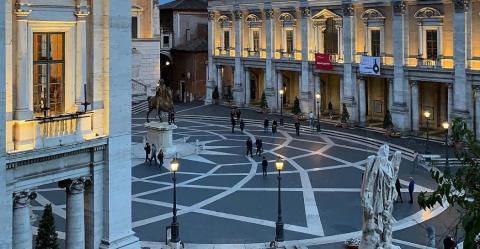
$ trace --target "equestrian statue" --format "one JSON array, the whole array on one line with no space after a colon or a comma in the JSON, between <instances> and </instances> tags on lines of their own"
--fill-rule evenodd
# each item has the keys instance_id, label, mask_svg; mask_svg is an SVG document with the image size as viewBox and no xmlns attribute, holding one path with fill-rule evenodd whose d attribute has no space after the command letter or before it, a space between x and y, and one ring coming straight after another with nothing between
<instances>
[{"instance_id":1,"label":"equestrian statue","mask_svg":"<svg viewBox=\"0 0 480 249\"><path fill-rule=\"evenodd\" d=\"M161 112L173 112L174 108L172 93L172 90L168 87L163 84L159 83L156 88L156 92L155 96L149 96L148 99L148 103L147 122L149 122L149 115L153 109L157 109L157 114L160 120L162 123Z\"/></svg>"}]
</instances>

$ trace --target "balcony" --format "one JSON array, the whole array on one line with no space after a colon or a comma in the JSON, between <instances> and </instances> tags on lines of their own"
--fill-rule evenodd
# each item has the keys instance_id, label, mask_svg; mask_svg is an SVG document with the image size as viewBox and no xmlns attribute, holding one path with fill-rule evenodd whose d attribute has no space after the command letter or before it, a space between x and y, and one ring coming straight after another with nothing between
<instances>
[{"instance_id":1,"label":"balcony","mask_svg":"<svg viewBox=\"0 0 480 249\"><path fill-rule=\"evenodd\" d=\"M417 59L417 67L426 68L431 68L433 69L438 68L442 68L442 61L441 57L439 57L435 59L431 59L423 58L420 56L418 56Z\"/></svg>"},{"instance_id":2,"label":"balcony","mask_svg":"<svg viewBox=\"0 0 480 249\"><path fill-rule=\"evenodd\" d=\"M93 122L94 112L78 112L54 116L38 117L31 120L17 120L9 121L7 129L12 129L13 139L7 147L8 152L14 152L53 147L82 142L97 137L97 136L93 131Z\"/></svg>"},{"instance_id":3,"label":"balcony","mask_svg":"<svg viewBox=\"0 0 480 249\"><path fill-rule=\"evenodd\" d=\"M277 58L288 60L297 60L301 59L301 51L299 50L295 50L287 51L283 49L278 49L277 51L276 49L276 54L280 56L279 57L275 56Z\"/></svg>"},{"instance_id":4,"label":"balcony","mask_svg":"<svg viewBox=\"0 0 480 249\"><path fill-rule=\"evenodd\" d=\"M222 47L218 47L216 48L217 52L217 55L220 56L235 56L235 48L233 47L226 48Z\"/></svg>"}]
</instances>

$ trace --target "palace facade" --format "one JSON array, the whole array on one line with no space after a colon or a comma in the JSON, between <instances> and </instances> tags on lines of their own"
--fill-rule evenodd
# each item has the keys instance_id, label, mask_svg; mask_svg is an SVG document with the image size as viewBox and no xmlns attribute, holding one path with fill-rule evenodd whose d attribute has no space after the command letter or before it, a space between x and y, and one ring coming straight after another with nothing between
<instances>
[{"instance_id":1,"label":"palace facade","mask_svg":"<svg viewBox=\"0 0 480 249\"><path fill-rule=\"evenodd\" d=\"M430 128L440 128L442 123L455 117L464 118L480 139L480 43L474 41L480 40L480 1L469 0L419 1L373 1L369 0L347 1L302 0L298 1L266 0L256 1L250 0L230 1L210 0L209 8L208 76L206 102L210 104L213 90L217 86L221 96L228 96L230 92L237 105L253 105L259 102L264 92L271 110L278 111L282 99L284 107L291 107L296 96L300 99L301 110L306 113L317 109L326 114L330 103L337 116L341 111L342 104L346 104L351 117L351 122L360 125L374 125L382 122L386 111L390 110L396 128L402 131L419 131L427 124L422 112L431 111ZM362 57L379 58L379 74L364 74L360 69ZM316 53L329 55L332 69L317 68L315 64ZM316 94L321 94L317 106ZM280 96L279 89L284 89L284 95Z\"/></svg>"},{"instance_id":2,"label":"palace facade","mask_svg":"<svg viewBox=\"0 0 480 249\"><path fill-rule=\"evenodd\" d=\"M6 0L0 2L0 207L0 222L2 229L0 236L0 249L21 249L32 248L36 228L32 228L30 203L34 201L43 206L50 203L36 188L48 184L52 188L65 189L66 207L52 203L53 214L66 219L65 228L59 228L59 237L65 244L65 248L140 248L138 239L132 230L131 215L131 70L132 45L131 32L131 0Z\"/></svg>"}]
</instances>

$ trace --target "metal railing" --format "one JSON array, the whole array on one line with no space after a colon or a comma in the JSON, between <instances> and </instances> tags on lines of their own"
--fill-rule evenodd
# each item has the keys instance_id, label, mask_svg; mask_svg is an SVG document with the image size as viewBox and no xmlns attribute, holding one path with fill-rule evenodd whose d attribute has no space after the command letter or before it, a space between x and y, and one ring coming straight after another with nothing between
<instances>
[{"instance_id":1,"label":"metal railing","mask_svg":"<svg viewBox=\"0 0 480 249\"><path fill-rule=\"evenodd\" d=\"M147 95L148 90L148 86L145 84L137 80L133 79L131 79L132 83L132 94L136 94Z\"/></svg>"}]
</instances>

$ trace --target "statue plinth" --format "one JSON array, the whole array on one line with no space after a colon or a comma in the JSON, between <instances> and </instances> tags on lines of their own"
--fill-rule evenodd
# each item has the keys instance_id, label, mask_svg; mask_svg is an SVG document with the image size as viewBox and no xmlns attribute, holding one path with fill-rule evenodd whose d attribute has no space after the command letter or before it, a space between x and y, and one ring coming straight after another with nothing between
<instances>
[{"instance_id":1,"label":"statue plinth","mask_svg":"<svg viewBox=\"0 0 480 249\"><path fill-rule=\"evenodd\" d=\"M162 149L166 157L172 155L176 152L176 148L173 142L173 130L178 128L176 125L165 122L159 123L161 122L150 122L145 124L144 126L147 130L147 141L151 144L155 144L158 150Z\"/></svg>"}]
</instances>

